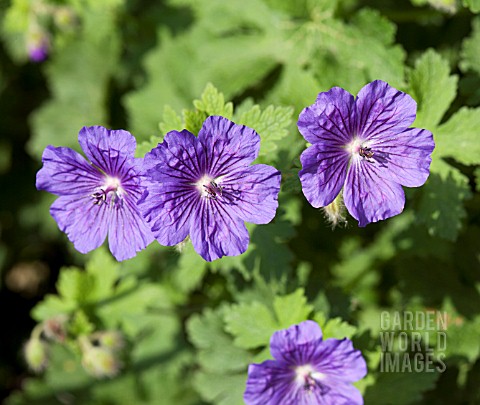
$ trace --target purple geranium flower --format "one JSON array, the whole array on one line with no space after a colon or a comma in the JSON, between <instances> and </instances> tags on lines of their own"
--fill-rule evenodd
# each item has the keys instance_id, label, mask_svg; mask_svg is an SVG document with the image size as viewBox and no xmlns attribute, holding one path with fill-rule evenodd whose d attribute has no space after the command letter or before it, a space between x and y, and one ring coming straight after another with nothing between
<instances>
[{"instance_id":1,"label":"purple geranium flower","mask_svg":"<svg viewBox=\"0 0 480 405\"><path fill-rule=\"evenodd\" d=\"M409 128L416 116L416 103L410 96L391 87L385 82L378 80L364 86L356 98L342 88L336 87L327 92L320 93L315 103L302 111L299 117L298 124L299 131L312 146L301 154L302 169L299 174L304 194L309 202L315 207L328 206L343 189L343 197L345 205L351 215L359 221L360 227L401 213L404 207L405 197L401 186L416 187L423 185L428 177L434 143L432 134L425 129Z\"/></svg>"},{"instance_id":2,"label":"purple geranium flower","mask_svg":"<svg viewBox=\"0 0 480 405\"><path fill-rule=\"evenodd\" d=\"M39 30L31 34L27 42L27 48L29 59L34 62L43 62L48 56L50 48L50 43L49 39L48 34Z\"/></svg>"},{"instance_id":3,"label":"purple geranium flower","mask_svg":"<svg viewBox=\"0 0 480 405\"><path fill-rule=\"evenodd\" d=\"M83 150L91 162L70 148L47 146L42 156L43 168L37 173L36 188L61 196L51 205L50 212L61 230L65 232L78 251L86 253L100 246L108 235L110 250L118 261L130 258L154 240L153 235L140 214L136 205L138 199L144 191L137 168L140 159L134 158L136 143L135 139L129 132L121 130L108 130L102 126L85 127L80 130L78 139Z\"/></svg>"},{"instance_id":4,"label":"purple geranium flower","mask_svg":"<svg viewBox=\"0 0 480 405\"><path fill-rule=\"evenodd\" d=\"M312 321L304 321L285 330L274 332L270 342L270 351L275 360L267 360L260 364L251 364L248 369L248 376L244 398L247 405L352 405L363 404L363 399L360 393L351 383L363 378L367 372L366 364L360 351L354 349L351 341L345 338L341 340L335 339L322 340L322 332L318 324Z\"/></svg>"},{"instance_id":5,"label":"purple geranium flower","mask_svg":"<svg viewBox=\"0 0 480 405\"><path fill-rule=\"evenodd\" d=\"M187 130L169 132L165 137L164 141L145 156L144 163L147 191L139 202L140 209L150 225L155 236L160 244L170 246L180 243L190 235L194 248L205 260L210 261L226 256L240 255L248 248L249 236L244 221L260 224L269 223L274 217L278 204L277 197L279 192L281 175L279 171L272 167L264 164L250 165L257 157L260 145L259 135L251 128L238 125L225 118L218 116L211 116L206 119L197 137Z\"/></svg>"}]
</instances>

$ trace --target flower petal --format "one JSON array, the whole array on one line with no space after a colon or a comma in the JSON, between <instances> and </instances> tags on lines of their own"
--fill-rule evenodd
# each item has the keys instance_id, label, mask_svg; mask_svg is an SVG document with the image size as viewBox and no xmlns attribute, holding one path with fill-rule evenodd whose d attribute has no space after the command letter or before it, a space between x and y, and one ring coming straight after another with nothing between
<instances>
[{"instance_id":1,"label":"flower petal","mask_svg":"<svg viewBox=\"0 0 480 405\"><path fill-rule=\"evenodd\" d=\"M90 127L84 127L80 130L78 138L80 144L86 156L90 159L92 163L101 169L108 175L119 175L123 174L123 169L126 159L134 157L136 146L136 140L128 131L122 130L109 130L101 126L92 126Z\"/></svg>"},{"instance_id":2,"label":"flower petal","mask_svg":"<svg viewBox=\"0 0 480 405\"><path fill-rule=\"evenodd\" d=\"M260 136L252 129L242 125L237 125L231 121L221 116L210 116L205 121L198 135L198 139L204 148L205 164L206 174L216 178L242 168L246 167L257 158L260 146Z\"/></svg>"},{"instance_id":3,"label":"flower petal","mask_svg":"<svg viewBox=\"0 0 480 405\"><path fill-rule=\"evenodd\" d=\"M330 147L323 142L314 144L303 152L300 157L302 168L299 173L300 180L302 184L302 189L306 198L313 207L317 208L326 206L332 202L339 193L343 186L347 175L347 169L350 156L344 149L334 147Z\"/></svg>"},{"instance_id":4,"label":"flower petal","mask_svg":"<svg viewBox=\"0 0 480 405\"><path fill-rule=\"evenodd\" d=\"M115 258L119 261L129 259L135 256L137 252L143 249L152 242L154 238L152 233L138 210L136 205L131 198L126 197L119 205L108 207L110 218L109 230L108 237L110 250Z\"/></svg>"},{"instance_id":5,"label":"flower petal","mask_svg":"<svg viewBox=\"0 0 480 405\"><path fill-rule=\"evenodd\" d=\"M148 177L159 182L169 182L176 183L181 181L190 183L197 180L202 175L204 168L204 164L203 151L196 137L186 129L180 132L176 131L171 131L165 136L164 141L145 155L142 172L148 172Z\"/></svg>"},{"instance_id":6,"label":"flower petal","mask_svg":"<svg viewBox=\"0 0 480 405\"><path fill-rule=\"evenodd\" d=\"M141 212L159 243L166 246L173 246L183 241L188 235L190 228L190 223L194 214L199 197L195 190L183 189L177 185L169 183L161 183L154 181L146 182L147 191L138 202L138 206Z\"/></svg>"},{"instance_id":7,"label":"flower petal","mask_svg":"<svg viewBox=\"0 0 480 405\"><path fill-rule=\"evenodd\" d=\"M335 405L363 405L364 401L362 396L360 392L357 388L350 384L345 384L339 383L331 387L325 387L324 391L325 391L321 403L328 405L334 404Z\"/></svg>"},{"instance_id":8,"label":"flower petal","mask_svg":"<svg viewBox=\"0 0 480 405\"><path fill-rule=\"evenodd\" d=\"M332 145L343 146L352 140L354 134L356 113L354 97L343 88L335 87L327 92L323 92L318 95L316 102L312 105L306 108L300 113L297 125L300 132L307 141L313 144L320 141L325 141Z\"/></svg>"},{"instance_id":9,"label":"flower petal","mask_svg":"<svg viewBox=\"0 0 480 405\"><path fill-rule=\"evenodd\" d=\"M60 230L66 233L69 239L74 245L77 250L82 253L86 253L99 247L104 241L107 235L109 219L109 215L106 204L94 205L91 196L80 197L74 196L60 196L52 205L50 209L50 213L57 223Z\"/></svg>"},{"instance_id":10,"label":"flower petal","mask_svg":"<svg viewBox=\"0 0 480 405\"><path fill-rule=\"evenodd\" d=\"M297 392L294 381L295 379L295 372L285 364L272 360L267 360L260 364L251 364L248 369L248 376L246 384L246 389L243 396L244 400L247 405L269 405L292 404L296 404Z\"/></svg>"},{"instance_id":11,"label":"flower petal","mask_svg":"<svg viewBox=\"0 0 480 405\"><path fill-rule=\"evenodd\" d=\"M352 159L352 164L348 172L344 190L344 202L347 209L352 216L359 221L359 226L363 227L372 222L376 222L397 215L403 211L405 200L403 189L399 184L383 177L377 166L357 156L356 158Z\"/></svg>"},{"instance_id":12,"label":"flower petal","mask_svg":"<svg viewBox=\"0 0 480 405\"><path fill-rule=\"evenodd\" d=\"M398 90L388 85L389 84L380 80L376 80L366 85L359 92L356 101L358 115L357 120L357 134L362 140L366 139L371 140L378 138L383 139L385 136L394 135L407 129L413 122L416 116L416 103L409 95Z\"/></svg>"},{"instance_id":13,"label":"flower petal","mask_svg":"<svg viewBox=\"0 0 480 405\"><path fill-rule=\"evenodd\" d=\"M366 363L360 350L354 349L353 345L351 340L345 338L341 340L337 339L326 339L321 344L316 346L315 351L311 359L311 364L317 372L322 373L322 378L318 381L334 387L334 382L352 383L361 379L367 374L367 370Z\"/></svg>"},{"instance_id":14,"label":"flower petal","mask_svg":"<svg viewBox=\"0 0 480 405\"><path fill-rule=\"evenodd\" d=\"M44 151L42 156L43 166L36 175L36 186L38 190L44 190L57 195L89 195L101 182L101 173L86 161L86 159L78 153L70 148L47 146Z\"/></svg>"},{"instance_id":15,"label":"flower petal","mask_svg":"<svg viewBox=\"0 0 480 405\"><path fill-rule=\"evenodd\" d=\"M435 146L432 134L428 130L414 128L410 128L394 136L374 140L369 145L375 152L373 159L379 165L379 170L384 172L382 177L389 178L398 183L408 187L418 187L424 184L429 175L431 159L431 154Z\"/></svg>"},{"instance_id":16,"label":"flower petal","mask_svg":"<svg viewBox=\"0 0 480 405\"><path fill-rule=\"evenodd\" d=\"M265 224L270 222L274 218L278 204L278 196L280 189L281 173L273 167L262 164L258 164L228 175L216 182L222 186L222 197L219 197L219 203L223 204L228 210L244 221L259 224Z\"/></svg>"},{"instance_id":17,"label":"flower petal","mask_svg":"<svg viewBox=\"0 0 480 405\"><path fill-rule=\"evenodd\" d=\"M190 234L194 248L205 260L210 261L226 256L236 256L246 251L249 241L249 234L242 220L236 217L217 200L206 198L201 198L195 208L195 218L191 220Z\"/></svg>"},{"instance_id":18,"label":"flower petal","mask_svg":"<svg viewBox=\"0 0 480 405\"><path fill-rule=\"evenodd\" d=\"M293 325L287 329L278 331L273 334L270 341L270 350L272 355L276 360L283 361L291 365L304 365L309 363L311 357L314 353L316 348L322 339L322 332L320 326L314 321L307 320L297 325Z\"/></svg>"}]
</instances>

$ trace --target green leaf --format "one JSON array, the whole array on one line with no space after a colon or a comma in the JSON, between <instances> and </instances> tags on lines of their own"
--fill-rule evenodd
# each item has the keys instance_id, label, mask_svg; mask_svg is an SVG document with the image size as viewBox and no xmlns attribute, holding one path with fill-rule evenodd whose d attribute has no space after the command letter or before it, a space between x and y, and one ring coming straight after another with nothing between
<instances>
[{"instance_id":1,"label":"green leaf","mask_svg":"<svg viewBox=\"0 0 480 405\"><path fill-rule=\"evenodd\" d=\"M450 72L449 63L433 50L429 49L415 62L415 69L409 73L409 86L411 96L417 101L418 105L417 117L414 126L421 128L427 128L433 131L440 121L454 99L456 95L457 81L457 76L454 75L450 76Z\"/></svg>"},{"instance_id":2,"label":"green leaf","mask_svg":"<svg viewBox=\"0 0 480 405\"><path fill-rule=\"evenodd\" d=\"M224 95L217 90L211 83L208 83L206 87L201 96L200 100L194 100L193 105L197 110L205 112L207 116L218 115L222 116L226 118L231 119L233 114L233 105L231 102L225 103Z\"/></svg>"},{"instance_id":3,"label":"green leaf","mask_svg":"<svg viewBox=\"0 0 480 405\"><path fill-rule=\"evenodd\" d=\"M460 54L460 60L459 65L462 71L466 72L470 70L474 71L478 74L480 74L480 17L477 17L472 20L472 31L471 35L463 40L462 46ZM480 10L480 0L479 1L479 12Z\"/></svg>"},{"instance_id":4,"label":"green leaf","mask_svg":"<svg viewBox=\"0 0 480 405\"><path fill-rule=\"evenodd\" d=\"M173 130L180 131L184 129L185 127L184 121L182 119L176 112L173 108L168 105L167 104L164 108L162 120L159 125L160 130L161 130L163 135L164 135ZM159 137L157 142L160 142L164 139Z\"/></svg>"},{"instance_id":5,"label":"green leaf","mask_svg":"<svg viewBox=\"0 0 480 405\"><path fill-rule=\"evenodd\" d=\"M89 295L91 299L96 301L109 298L113 293L114 287L119 277L118 272L118 263L114 260L112 256L105 247L101 247L93 252L86 264L86 272L85 277L90 277L95 281Z\"/></svg>"},{"instance_id":6,"label":"green leaf","mask_svg":"<svg viewBox=\"0 0 480 405\"><path fill-rule=\"evenodd\" d=\"M214 374L234 371L245 370L250 361L250 354L238 346L233 344L232 336L228 335L224 330L224 313L222 309L214 311L207 309L200 315L196 314L189 318L187 322L187 330L189 339L197 349L199 363L205 371Z\"/></svg>"},{"instance_id":7,"label":"green leaf","mask_svg":"<svg viewBox=\"0 0 480 405\"><path fill-rule=\"evenodd\" d=\"M193 384L204 400L216 405L244 405L243 394L245 390L246 378L246 373L229 375L230 374L207 373L201 371L195 374Z\"/></svg>"},{"instance_id":8,"label":"green leaf","mask_svg":"<svg viewBox=\"0 0 480 405\"><path fill-rule=\"evenodd\" d=\"M193 134L197 136L207 116L206 112L201 111L183 110L183 115L185 123L185 129L186 129Z\"/></svg>"},{"instance_id":9,"label":"green leaf","mask_svg":"<svg viewBox=\"0 0 480 405\"><path fill-rule=\"evenodd\" d=\"M95 330L95 326L90 321L84 311L78 310L73 315L68 325L68 331L71 335L76 336L86 335L90 334Z\"/></svg>"},{"instance_id":10,"label":"green leaf","mask_svg":"<svg viewBox=\"0 0 480 405\"><path fill-rule=\"evenodd\" d=\"M152 135L148 141L144 141L140 143L137 147L135 154L136 157L138 157L142 158L149 152L153 149L158 146L159 143L163 142L164 135Z\"/></svg>"},{"instance_id":11,"label":"green leaf","mask_svg":"<svg viewBox=\"0 0 480 405\"><path fill-rule=\"evenodd\" d=\"M285 138L288 134L288 127L292 119L293 109L290 107L274 107L272 104L262 111L258 105L254 105L251 109L240 116L237 123L245 125L256 130L259 134L261 138L261 148L259 154L260 157L264 157L276 151L283 138Z\"/></svg>"},{"instance_id":12,"label":"green leaf","mask_svg":"<svg viewBox=\"0 0 480 405\"><path fill-rule=\"evenodd\" d=\"M314 319L320 326L322 330L323 334L323 339L333 338L338 339L349 338L350 340L355 333L356 333L357 329L355 326L349 324L338 317L327 320L323 313L318 313Z\"/></svg>"},{"instance_id":13,"label":"green leaf","mask_svg":"<svg viewBox=\"0 0 480 405\"><path fill-rule=\"evenodd\" d=\"M119 45L119 38L116 34L113 14L100 11L86 13L83 23L84 29L81 35L67 43L46 66L46 72L50 89L53 94L52 98L32 114L33 136L28 144L28 151L36 157L40 157L45 147L50 144L78 148L76 135L83 126L96 125L106 125L106 100L108 83L118 65Z\"/></svg>"},{"instance_id":14,"label":"green leaf","mask_svg":"<svg viewBox=\"0 0 480 405\"><path fill-rule=\"evenodd\" d=\"M143 330L148 329L152 321L152 313L169 311L171 311L171 304L168 294L163 286L144 282L140 283L134 277L128 277L119 283L114 293L107 302L101 302L96 309L96 314L102 321L106 328L117 328L121 326L127 335L133 337Z\"/></svg>"},{"instance_id":15,"label":"green leaf","mask_svg":"<svg viewBox=\"0 0 480 405\"><path fill-rule=\"evenodd\" d=\"M288 295L275 297L273 305L278 323L278 328L287 328L292 325L297 324L306 320L313 309L312 305L307 304L307 300L304 294L304 290L301 288Z\"/></svg>"},{"instance_id":16,"label":"green leaf","mask_svg":"<svg viewBox=\"0 0 480 405\"><path fill-rule=\"evenodd\" d=\"M199 286L207 270L207 262L195 251L191 242L189 241L180 253L180 258L177 266L172 276L175 287L182 293L188 293L190 292Z\"/></svg>"},{"instance_id":17,"label":"green leaf","mask_svg":"<svg viewBox=\"0 0 480 405\"><path fill-rule=\"evenodd\" d=\"M95 279L80 269L72 267L70 268L62 268L59 277L57 284L57 289L59 294L63 300L73 302L77 304L83 304L90 301L92 289L94 288L95 283Z\"/></svg>"},{"instance_id":18,"label":"green leaf","mask_svg":"<svg viewBox=\"0 0 480 405\"><path fill-rule=\"evenodd\" d=\"M466 165L480 164L480 137L477 129L480 127L480 108L472 109L464 107L459 110L444 124L439 127L434 135L436 144L436 151L437 157L450 157Z\"/></svg>"},{"instance_id":19,"label":"green leaf","mask_svg":"<svg viewBox=\"0 0 480 405\"><path fill-rule=\"evenodd\" d=\"M462 221L466 216L466 212L463 205L464 201L471 196L468 180L461 172L439 159L434 157L431 168L431 173L429 179L423 187L422 194L417 212L418 219L426 225L430 235L437 236L453 241L456 240L459 231L462 225Z\"/></svg>"},{"instance_id":20,"label":"green leaf","mask_svg":"<svg viewBox=\"0 0 480 405\"><path fill-rule=\"evenodd\" d=\"M390 372L386 373L380 373L374 385L367 387L364 397L365 404L380 405L405 405L414 404L421 400L423 393L435 387L435 383L439 376L439 373L415 372Z\"/></svg>"},{"instance_id":21,"label":"green leaf","mask_svg":"<svg viewBox=\"0 0 480 405\"><path fill-rule=\"evenodd\" d=\"M477 13L480 12L480 0L463 0L463 4L464 6L469 8L473 13Z\"/></svg>"},{"instance_id":22,"label":"green leaf","mask_svg":"<svg viewBox=\"0 0 480 405\"><path fill-rule=\"evenodd\" d=\"M224 319L226 324L225 329L235 337L234 341L236 346L248 349L255 348L262 346L267 345L273 333L278 329L278 325L273 316L272 312L264 305L258 302L243 303L232 306L226 309ZM282 303L281 301L277 306L281 307Z\"/></svg>"}]
</instances>

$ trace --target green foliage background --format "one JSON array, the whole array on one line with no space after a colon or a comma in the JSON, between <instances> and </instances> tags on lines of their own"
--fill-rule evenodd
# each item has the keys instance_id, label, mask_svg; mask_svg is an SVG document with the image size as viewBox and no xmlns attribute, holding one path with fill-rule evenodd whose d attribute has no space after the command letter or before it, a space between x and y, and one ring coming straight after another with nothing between
<instances>
[{"instance_id":1,"label":"green foliage background","mask_svg":"<svg viewBox=\"0 0 480 405\"><path fill-rule=\"evenodd\" d=\"M2 299L15 306L2 308L4 342L0 372L5 378L6 404L167 404L241 404L249 364L270 358L268 343L273 332L310 318L318 321L326 337L351 338L367 359L370 374L357 384L368 404L480 404L480 126L480 10L479 0L369 0L171 0L152 2L137 0L42 0L0 0L0 165L2 196L0 212L0 259ZM281 203L274 222L264 226L247 225L252 239L246 253L207 264L187 244L181 252L154 243L129 262L116 263L104 247L87 255L77 254L47 212L53 196L34 191L35 171L40 168L43 149L50 144L78 149L77 133L84 124L129 129L137 138L139 157L156 145L170 129L197 131L207 115L222 115L256 129L262 138L259 160L282 170ZM406 210L401 215L360 229L351 217L347 226L332 230L320 211L308 206L298 182L299 155L306 146L295 125L300 110L314 101L318 93L339 85L355 95L366 83L379 78L415 98L419 111L414 126L430 129L436 141L430 177L423 188L407 190ZM383 311L447 311L449 318L445 372L380 373L380 316ZM122 371L114 378L94 378L82 368L78 338L103 330L120 330L127 343ZM34 325L60 315L68 315L68 337L64 343L51 343L47 369L39 375L27 371L21 359L21 348ZM38 66L27 61L26 44L28 31L37 15L50 36L51 50L48 60ZM8 282L20 266L48 269L47 285L30 295ZM47 16L57 7L66 7L71 14L67 25L55 25ZM15 314L33 306L32 320L15 329ZM49 5L39 12L38 4Z\"/></svg>"}]
</instances>

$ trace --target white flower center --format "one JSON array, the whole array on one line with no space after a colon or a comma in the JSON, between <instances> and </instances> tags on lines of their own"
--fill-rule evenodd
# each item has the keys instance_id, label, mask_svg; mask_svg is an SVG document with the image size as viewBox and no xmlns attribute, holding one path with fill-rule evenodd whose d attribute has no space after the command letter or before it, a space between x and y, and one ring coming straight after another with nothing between
<instances>
[{"instance_id":1,"label":"white flower center","mask_svg":"<svg viewBox=\"0 0 480 405\"><path fill-rule=\"evenodd\" d=\"M121 181L119 178L108 176L106 176L104 184L95 191L91 196L94 200L94 205L100 205L104 203L108 203L112 205L116 203L123 194L124 190L121 185Z\"/></svg>"},{"instance_id":2,"label":"white flower center","mask_svg":"<svg viewBox=\"0 0 480 405\"><path fill-rule=\"evenodd\" d=\"M350 143L345 146L345 148L349 154L353 157L357 159L361 158L365 159L370 162L373 162L370 160L374 155L374 151L372 150L370 142L358 138L354 138Z\"/></svg>"},{"instance_id":3,"label":"white flower center","mask_svg":"<svg viewBox=\"0 0 480 405\"><path fill-rule=\"evenodd\" d=\"M208 198L216 200L218 197L222 197L223 188L220 183L221 179L220 177L216 179L209 176L205 174L199 181L194 184L202 197Z\"/></svg>"},{"instance_id":4,"label":"white flower center","mask_svg":"<svg viewBox=\"0 0 480 405\"><path fill-rule=\"evenodd\" d=\"M302 386L305 390L310 391L314 388L317 383L323 379L324 375L322 373L315 371L313 367L309 364L305 365L299 366L295 368L296 377L295 379L298 384Z\"/></svg>"}]
</instances>

